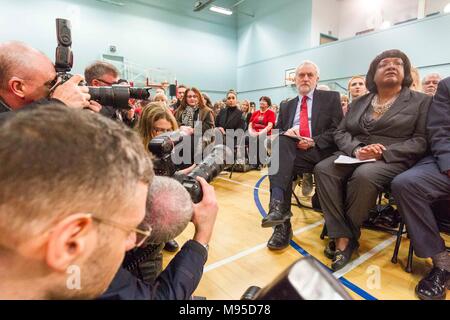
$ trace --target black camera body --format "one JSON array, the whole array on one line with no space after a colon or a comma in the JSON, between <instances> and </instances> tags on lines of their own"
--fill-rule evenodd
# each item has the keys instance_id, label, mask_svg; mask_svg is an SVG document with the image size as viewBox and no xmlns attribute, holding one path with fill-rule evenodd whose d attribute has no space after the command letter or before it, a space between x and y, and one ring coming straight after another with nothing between
<instances>
[{"instance_id":1,"label":"black camera body","mask_svg":"<svg viewBox=\"0 0 450 320\"><path fill-rule=\"evenodd\" d=\"M193 202L197 203L201 202L203 195L202 189L200 184L195 178L202 177L209 183L218 176L225 166L225 158L231 153L230 149L222 145L215 146L212 151L190 174L186 175L177 173L177 167L172 160L173 149L183 141L183 136L179 131L163 134L154 138L148 145L148 149L155 157L153 162L156 175L172 177L181 183L189 193Z\"/></svg>"},{"instance_id":2,"label":"black camera body","mask_svg":"<svg viewBox=\"0 0 450 320\"><path fill-rule=\"evenodd\" d=\"M91 99L104 106L110 106L116 109L130 109L128 102L129 99L144 100L148 100L150 97L150 88L132 88L128 86L116 85L109 87L89 87L89 92ZM72 76L71 72L73 65L73 53L71 49L72 42L71 29L71 24L69 20L57 18L56 22L57 40L58 44L55 55L55 69L60 80L61 84L69 80ZM80 85L87 85L83 81Z\"/></svg>"}]
</instances>

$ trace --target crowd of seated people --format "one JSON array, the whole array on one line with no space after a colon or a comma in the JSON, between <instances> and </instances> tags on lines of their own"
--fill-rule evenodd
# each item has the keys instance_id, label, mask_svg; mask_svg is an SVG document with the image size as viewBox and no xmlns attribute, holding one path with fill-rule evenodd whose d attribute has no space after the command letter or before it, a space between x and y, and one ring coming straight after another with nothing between
<instances>
[{"instance_id":1,"label":"crowd of seated people","mask_svg":"<svg viewBox=\"0 0 450 320\"><path fill-rule=\"evenodd\" d=\"M6 123L0 134L7 135L6 129L18 130L29 115L10 116L19 110L31 108L36 118L45 118L55 125L54 133L73 127L73 123L51 118L55 115L70 116L84 122L83 130L92 135L92 126L115 132L117 141L133 140L128 147L132 154L115 150L124 163L134 156L134 166L120 176L111 177L111 181L121 181L125 174L132 177L134 185L145 184L138 193L129 195L123 190L117 190L117 199L134 199L140 203L153 178L147 146L152 139L163 133L179 130L191 136L197 129L202 135L215 128L224 134L229 130L245 130L248 134L247 144L253 138L274 135L268 140L257 139L258 150L266 147L266 141L271 141L273 151L269 167L270 181L270 198L268 215L262 221L262 228L275 228L266 246L272 250L281 250L287 247L292 238L291 211L292 181L299 175L314 175L315 189L324 216L329 240L323 251L334 271L340 270L349 264L362 241L361 228L380 192L390 187L416 253L420 257L433 259L433 269L415 288L420 299L444 299L450 282L450 258L441 235L434 203L450 199L450 78L443 79L433 72L422 79L405 54L398 50L383 51L371 62L366 76L353 76L348 83L348 92L344 95L319 86L320 69L313 61L304 61L297 67L295 79L298 96L280 102L280 107L274 106L270 97L261 96L258 110L255 103L247 100L238 101L238 93L231 89L225 96L225 101L212 102L207 94L194 87L178 86L176 99L170 106L165 91L158 92L151 103L129 101L130 109L122 111L90 101L88 90L77 85L84 78L77 75L64 84L58 82L50 61L38 51L19 43L0 44L0 123ZM93 223L115 225L107 219L121 220L137 233L147 232L137 228L139 217L127 219L115 215L107 217L101 210L94 217L81 205L75 209L88 213L55 224L56 228L83 228ZM85 69L85 81L92 86L127 85L115 67L105 62L97 61ZM100 282L82 297L97 296L110 282L114 275L110 269L103 276ZM115 257L115 266L123 257L123 253L134 246L137 241L117 237L108 247L119 244L124 250ZM58 271L79 256L63 261L49 248L54 258L47 261L47 268ZM95 114L91 120L73 111L61 112L65 105L79 109L88 108ZM86 166L86 176L103 166L120 171L119 166L101 162L95 166ZM51 131L45 133L45 128L36 125L36 129L59 149L64 143L52 140ZM360 163L349 165L335 163L340 155L356 158ZM14 71L26 59L31 64L21 78ZM40 82L46 82L33 92L23 85L28 81ZM78 247L81 240L75 234L73 239L40 239L44 241L72 241ZM179 246L174 240L167 239L166 250L177 251ZM111 148L118 145L105 134L99 134L98 141L106 140ZM63 294L44 289L46 297L67 297ZM107 118L134 128L134 132L118 124L108 125ZM256 151L255 170L265 163ZM99 144L94 151L108 155L107 147ZM76 195L80 200L92 195L88 188L85 194ZM36 169L35 176L48 180L44 173ZM10 50L21 51L21 56L11 57ZM199 265L204 264L205 252L199 254ZM41 212L36 212L37 217L49 209L43 203ZM39 104L51 104L49 108L38 109ZM24 155L10 153L22 162ZM81 143L68 137L66 143ZM25 143L22 137L16 136L17 143ZM443 215L448 218L450 212L444 207ZM46 70L39 74L33 74L34 70ZM112 183L105 181L105 194L107 188ZM211 199L209 210L216 205ZM6 182L8 171L2 171ZM55 274L54 281L59 281L60 275ZM106 212L113 202L103 208ZM0 222L0 229L8 229ZM89 256L82 249L79 254ZM164 244L159 244L158 255ZM139 136L142 143L135 144ZM7 219L15 219L9 213Z\"/></svg>"}]
</instances>

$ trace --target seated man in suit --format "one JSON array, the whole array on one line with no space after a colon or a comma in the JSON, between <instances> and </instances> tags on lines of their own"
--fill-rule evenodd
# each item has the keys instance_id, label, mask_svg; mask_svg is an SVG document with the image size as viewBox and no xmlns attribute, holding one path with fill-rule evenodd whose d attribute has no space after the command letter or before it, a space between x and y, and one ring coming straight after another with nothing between
<instances>
[{"instance_id":1,"label":"seated man in suit","mask_svg":"<svg viewBox=\"0 0 450 320\"><path fill-rule=\"evenodd\" d=\"M408 232L416 254L422 258L432 258L434 267L426 277L420 281L416 288L416 292L419 298L426 300L436 300L445 299L446 289L450 289L450 256L446 250L444 241L440 235L435 215L437 210L432 210L432 204L441 200L450 199L450 78L441 81L428 114L428 132L432 155L424 159L411 169L396 177L392 183L392 192L401 214L407 226ZM450 211L447 203L441 213L446 220L450 219Z\"/></svg>"},{"instance_id":2,"label":"seated man in suit","mask_svg":"<svg viewBox=\"0 0 450 320\"><path fill-rule=\"evenodd\" d=\"M315 90L319 79L319 69L313 62L305 61L297 69L295 78L299 96L281 105L278 119L275 129L279 129L280 135L273 141L271 163L269 167L271 195L269 214L262 222L263 228L275 227L275 231L268 243L268 247L273 250L280 250L287 247L292 236L292 230L290 220L290 211L293 175L297 173L312 173L314 167L317 163L331 155L336 149L333 139L333 135L343 116L340 101L340 96L338 92ZM280 157L281 153L283 159L281 164Z\"/></svg>"}]
</instances>

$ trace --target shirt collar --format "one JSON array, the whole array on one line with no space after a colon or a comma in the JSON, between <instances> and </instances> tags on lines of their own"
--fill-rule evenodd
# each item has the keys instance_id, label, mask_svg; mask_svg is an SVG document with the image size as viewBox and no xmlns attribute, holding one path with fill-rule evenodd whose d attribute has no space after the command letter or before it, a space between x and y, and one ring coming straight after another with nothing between
<instances>
[{"instance_id":1,"label":"shirt collar","mask_svg":"<svg viewBox=\"0 0 450 320\"><path fill-rule=\"evenodd\" d=\"M308 100L312 100L313 98L314 93L315 89L311 90L306 96L308 97ZM303 97L302 95L297 96L299 97L299 101L301 102Z\"/></svg>"},{"instance_id":2,"label":"shirt collar","mask_svg":"<svg viewBox=\"0 0 450 320\"><path fill-rule=\"evenodd\" d=\"M12 110L0 97L0 112L3 112L12 111Z\"/></svg>"}]
</instances>

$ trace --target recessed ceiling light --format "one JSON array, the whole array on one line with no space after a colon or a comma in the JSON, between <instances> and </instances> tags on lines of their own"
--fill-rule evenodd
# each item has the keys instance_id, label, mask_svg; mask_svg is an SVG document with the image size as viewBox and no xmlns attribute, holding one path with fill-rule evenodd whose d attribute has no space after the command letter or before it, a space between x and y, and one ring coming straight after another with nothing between
<instances>
[{"instance_id":1,"label":"recessed ceiling light","mask_svg":"<svg viewBox=\"0 0 450 320\"><path fill-rule=\"evenodd\" d=\"M211 11L222 14L227 15L231 15L234 13L230 10L222 7L215 6L211 6L210 9Z\"/></svg>"},{"instance_id":2,"label":"recessed ceiling light","mask_svg":"<svg viewBox=\"0 0 450 320\"><path fill-rule=\"evenodd\" d=\"M445 6L444 11L444 13L450 13L450 3L449 3Z\"/></svg>"}]
</instances>

